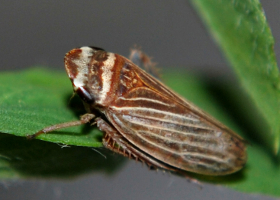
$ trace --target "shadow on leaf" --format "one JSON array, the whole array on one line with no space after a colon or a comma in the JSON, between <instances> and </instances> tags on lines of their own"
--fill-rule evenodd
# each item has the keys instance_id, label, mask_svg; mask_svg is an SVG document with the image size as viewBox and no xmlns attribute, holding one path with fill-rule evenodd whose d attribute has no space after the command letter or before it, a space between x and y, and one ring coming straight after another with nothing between
<instances>
[{"instance_id":1,"label":"shadow on leaf","mask_svg":"<svg viewBox=\"0 0 280 200\"><path fill-rule=\"evenodd\" d=\"M25 138L12 136L4 133L0 133L0 162L2 166L8 166L7 169L1 169L12 174L15 172L23 177L37 177L51 178L55 177L66 178L74 177L89 172L102 172L110 174L115 172L120 167L124 160L121 156L115 154L103 148L94 149L86 147L68 146L63 148L57 144L38 140L32 140L30 141ZM4 176L9 178L9 175Z\"/></svg>"}]
</instances>

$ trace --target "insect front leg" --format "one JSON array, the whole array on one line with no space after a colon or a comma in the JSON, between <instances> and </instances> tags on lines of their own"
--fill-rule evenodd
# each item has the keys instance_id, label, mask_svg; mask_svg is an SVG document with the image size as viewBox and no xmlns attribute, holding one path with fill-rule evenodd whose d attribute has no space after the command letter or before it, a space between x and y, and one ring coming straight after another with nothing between
<instances>
[{"instance_id":1,"label":"insect front leg","mask_svg":"<svg viewBox=\"0 0 280 200\"><path fill-rule=\"evenodd\" d=\"M53 125L45 128L41 130L34 134L30 135L27 136L27 139L33 139L40 135L44 133L52 132L56 130L69 127L76 126L88 123L96 116L93 114L88 114L90 113L86 114L85 114L80 117L80 120L76 121L69 122Z\"/></svg>"}]
</instances>

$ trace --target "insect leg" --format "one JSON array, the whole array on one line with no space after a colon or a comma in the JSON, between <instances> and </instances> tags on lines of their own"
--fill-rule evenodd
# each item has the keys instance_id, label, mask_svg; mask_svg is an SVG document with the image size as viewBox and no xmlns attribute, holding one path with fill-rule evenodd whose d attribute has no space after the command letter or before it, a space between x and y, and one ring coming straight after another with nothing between
<instances>
[{"instance_id":1,"label":"insect leg","mask_svg":"<svg viewBox=\"0 0 280 200\"><path fill-rule=\"evenodd\" d=\"M80 117L80 120L76 121L69 122L53 125L45 128L41 130L34 134L30 135L27 136L27 139L33 139L42 134L45 133L51 132L56 130L69 127L76 126L80 125L85 124L91 121L95 116L94 114L85 114Z\"/></svg>"},{"instance_id":2,"label":"insect leg","mask_svg":"<svg viewBox=\"0 0 280 200\"><path fill-rule=\"evenodd\" d=\"M141 50L141 48L134 46L136 47L132 48L129 56L129 60L130 60L135 64L146 71L147 72L153 75L154 77L159 78L160 78L160 75L159 70L156 66L156 63L152 62L151 58Z\"/></svg>"},{"instance_id":3,"label":"insect leg","mask_svg":"<svg viewBox=\"0 0 280 200\"><path fill-rule=\"evenodd\" d=\"M100 118L96 118L95 120L99 129L104 132L103 143L104 147L105 147L117 153L129 158L135 159L136 161L140 161L144 163L150 168L158 168L175 171L175 169L153 158L141 151L135 147L130 143L112 126L107 123L107 122Z\"/></svg>"}]
</instances>

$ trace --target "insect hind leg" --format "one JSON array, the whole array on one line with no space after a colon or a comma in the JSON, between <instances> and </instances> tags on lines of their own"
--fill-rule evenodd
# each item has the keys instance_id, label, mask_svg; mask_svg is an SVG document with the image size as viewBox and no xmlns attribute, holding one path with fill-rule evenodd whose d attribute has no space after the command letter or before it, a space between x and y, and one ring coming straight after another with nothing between
<instances>
[{"instance_id":1,"label":"insect hind leg","mask_svg":"<svg viewBox=\"0 0 280 200\"><path fill-rule=\"evenodd\" d=\"M95 120L99 129L104 132L103 140L102 140L104 147L105 147L111 150L116 153L117 153L134 160L139 161L146 164L150 169L157 169L159 168L174 171L174 169L155 159L150 157L150 156L136 148L123 137L119 132L119 131L102 119L100 118L96 118Z\"/></svg>"}]
</instances>

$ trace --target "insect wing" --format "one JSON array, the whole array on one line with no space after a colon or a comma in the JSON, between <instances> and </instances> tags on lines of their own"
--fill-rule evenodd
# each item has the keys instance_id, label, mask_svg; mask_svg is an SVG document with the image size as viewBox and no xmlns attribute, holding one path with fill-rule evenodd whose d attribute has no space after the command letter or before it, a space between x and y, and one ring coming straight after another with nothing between
<instances>
[{"instance_id":1,"label":"insect wing","mask_svg":"<svg viewBox=\"0 0 280 200\"><path fill-rule=\"evenodd\" d=\"M129 90L126 94L119 98L110 106L106 110L105 114L109 120L120 133L134 146L154 158L176 168L202 174L213 175L223 175L235 172L243 167L246 161L246 148L243 139L223 125L206 114L195 106L181 98L157 80L135 65L130 62L130 68L137 76L139 81L143 83L142 85Z\"/></svg>"}]
</instances>

